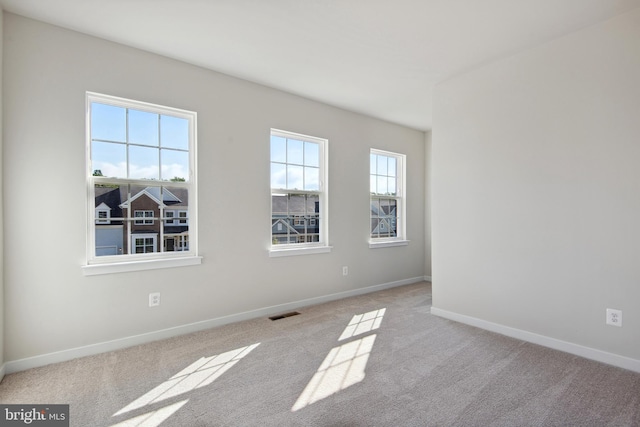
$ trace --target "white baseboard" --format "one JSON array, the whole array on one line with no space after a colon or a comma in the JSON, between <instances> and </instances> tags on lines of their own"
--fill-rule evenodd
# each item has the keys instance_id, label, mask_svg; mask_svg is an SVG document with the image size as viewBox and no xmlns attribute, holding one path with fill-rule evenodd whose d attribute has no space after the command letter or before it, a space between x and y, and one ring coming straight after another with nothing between
<instances>
[{"instance_id":1,"label":"white baseboard","mask_svg":"<svg viewBox=\"0 0 640 427\"><path fill-rule=\"evenodd\" d=\"M416 277L327 295L292 302L258 309L170 328L118 339L31 357L7 362L2 367L1 373L12 373L46 365L116 350L207 329L232 323L275 314L303 307L369 293L424 281L424 276Z\"/></svg>"},{"instance_id":2,"label":"white baseboard","mask_svg":"<svg viewBox=\"0 0 640 427\"><path fill-rule=\"evenodd\" d=\"M432 281L432 276L427 276L425 275L423 279L423 280L431 283Z\"/></svg>"},{"instance_id":3,"label":"white baseboard","mask_svg":"<svg viewBox=\"0 0 640 427\"><path fill-rule=\"evenodd\" d=\"M584 346L564 341L530 332L514 328L480 319L433 307L431 307L431 314L451 320L514 338L543 346L600 362L640 373L640 360L634 359Z\"/></svg>"},{"instance_id":4,"label":"white baseboard","mask_svg":"<svg viewBox=\"0 0 640 427\"><path fill-rule=\"evenodd\" d=\"M0 367L0 382L2 381L6 373L6 363L3 363Z\"/></svg>"}]
</instances>

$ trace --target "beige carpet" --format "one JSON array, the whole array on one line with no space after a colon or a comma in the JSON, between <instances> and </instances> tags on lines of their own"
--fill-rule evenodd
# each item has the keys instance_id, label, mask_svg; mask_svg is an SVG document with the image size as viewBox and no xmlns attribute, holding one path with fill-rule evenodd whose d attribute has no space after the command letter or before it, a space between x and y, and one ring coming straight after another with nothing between
<instances>
[{"instance_id":1,"label":"beige carpet","mask_svg":"<svg viewBox=\"0 0 640 427\"><path fill-rule=\"evenodd\" d=\"M0 403L67 403L71 405L71 426L425 426L640 426L640 374L590 361L432 316L429 312L432 294L429 283L420 283L297 310L301 313L275 321L261 318L157 342L8 375L0 385Z\"/></svg>"}]
</instances>

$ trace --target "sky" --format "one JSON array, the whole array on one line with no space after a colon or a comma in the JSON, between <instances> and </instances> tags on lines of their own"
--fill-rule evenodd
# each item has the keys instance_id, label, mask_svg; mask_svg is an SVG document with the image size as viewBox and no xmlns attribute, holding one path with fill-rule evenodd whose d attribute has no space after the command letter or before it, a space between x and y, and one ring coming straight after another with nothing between
<instances>
[{"instance_id":1,"label":"sky","mask_svg":"<svg viewBox=\"0 0 640 427\"><path fill-rule=\"evenodd\" d=\"M128 124L126 108L93 102L91 106L92 170L100 170L104 176L121 178L167 180L176 177L189 179L189 123L187 119L136 110L128 108Z\"/></svg>"},{"instance_id":2,"label":"sky","mask_svg":"<svg viewBox=\"0 0 640 427\"><path fill-rule=\"evenodd\" d=\"M308 191L316 191L320 190L320 147L318 143L298 140L272 135L271 140L271 187L275 189L303 190Z\"/></svg>"}]
</instances>

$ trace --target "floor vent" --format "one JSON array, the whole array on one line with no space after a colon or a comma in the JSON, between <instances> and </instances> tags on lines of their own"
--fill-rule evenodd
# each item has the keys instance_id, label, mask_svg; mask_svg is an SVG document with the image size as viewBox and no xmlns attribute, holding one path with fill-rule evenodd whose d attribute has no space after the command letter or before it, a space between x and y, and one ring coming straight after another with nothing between
<instances>
[{"instance_id":1,"label":"floor vent","mask_svg":"<svg viewBox=\"0 0 640 427\"><path fill-rule=\"evenodd\" d=\"M289 317L295 316L301 314L298 312L288 312L290 313L286 313L269 317L269 319L273 321L278 320Z\"/></svg>"}]
</instances>

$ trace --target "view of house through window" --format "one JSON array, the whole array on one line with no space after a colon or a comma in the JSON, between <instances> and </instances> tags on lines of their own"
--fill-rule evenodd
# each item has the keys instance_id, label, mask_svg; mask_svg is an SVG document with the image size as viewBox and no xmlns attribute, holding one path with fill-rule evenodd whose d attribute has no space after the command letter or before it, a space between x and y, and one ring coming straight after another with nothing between
<instances>
[{"instance_id":1,"label":"view of house through window","mask_svg":"<svg viewBox=\"0 0 640 427\"><path fill-rule=\"evenodd\" d=\"M404 183L403 179L404 173L404 155L372 149L370 155L370 222L371 238L376 240L389 239L404 239L403 223L404 201L403 189Z\"/></svg>"},{"instance_id":2,"label":"view of house through window","mask_svg":"<svg viewBox=\"0 0 640 427\"><path fill-rule=\"evenodd\" d=\"M326 140L282 131L271 130L271 185L272 207L272 247L279 245L317 245L325 243L326 227L326 217L325 164L324 155L326 148Z\"/></svg>"},{"instance_id":3,"label":"view of house through window","mask_svg":"<svg viewBox=\"0 0 640 427\"><path fill-rule=\"evenodd\" d=\"M90 234L88 256L89 260L104 262L124 256L134 257L138 254L187 253L194 238L190 232L193 227L193 202L195 188L193 168L194 162L195 113L102 95L88 93L88 134L89 156L88 179L90 191Z\"/></svg>"}]
</instances>

